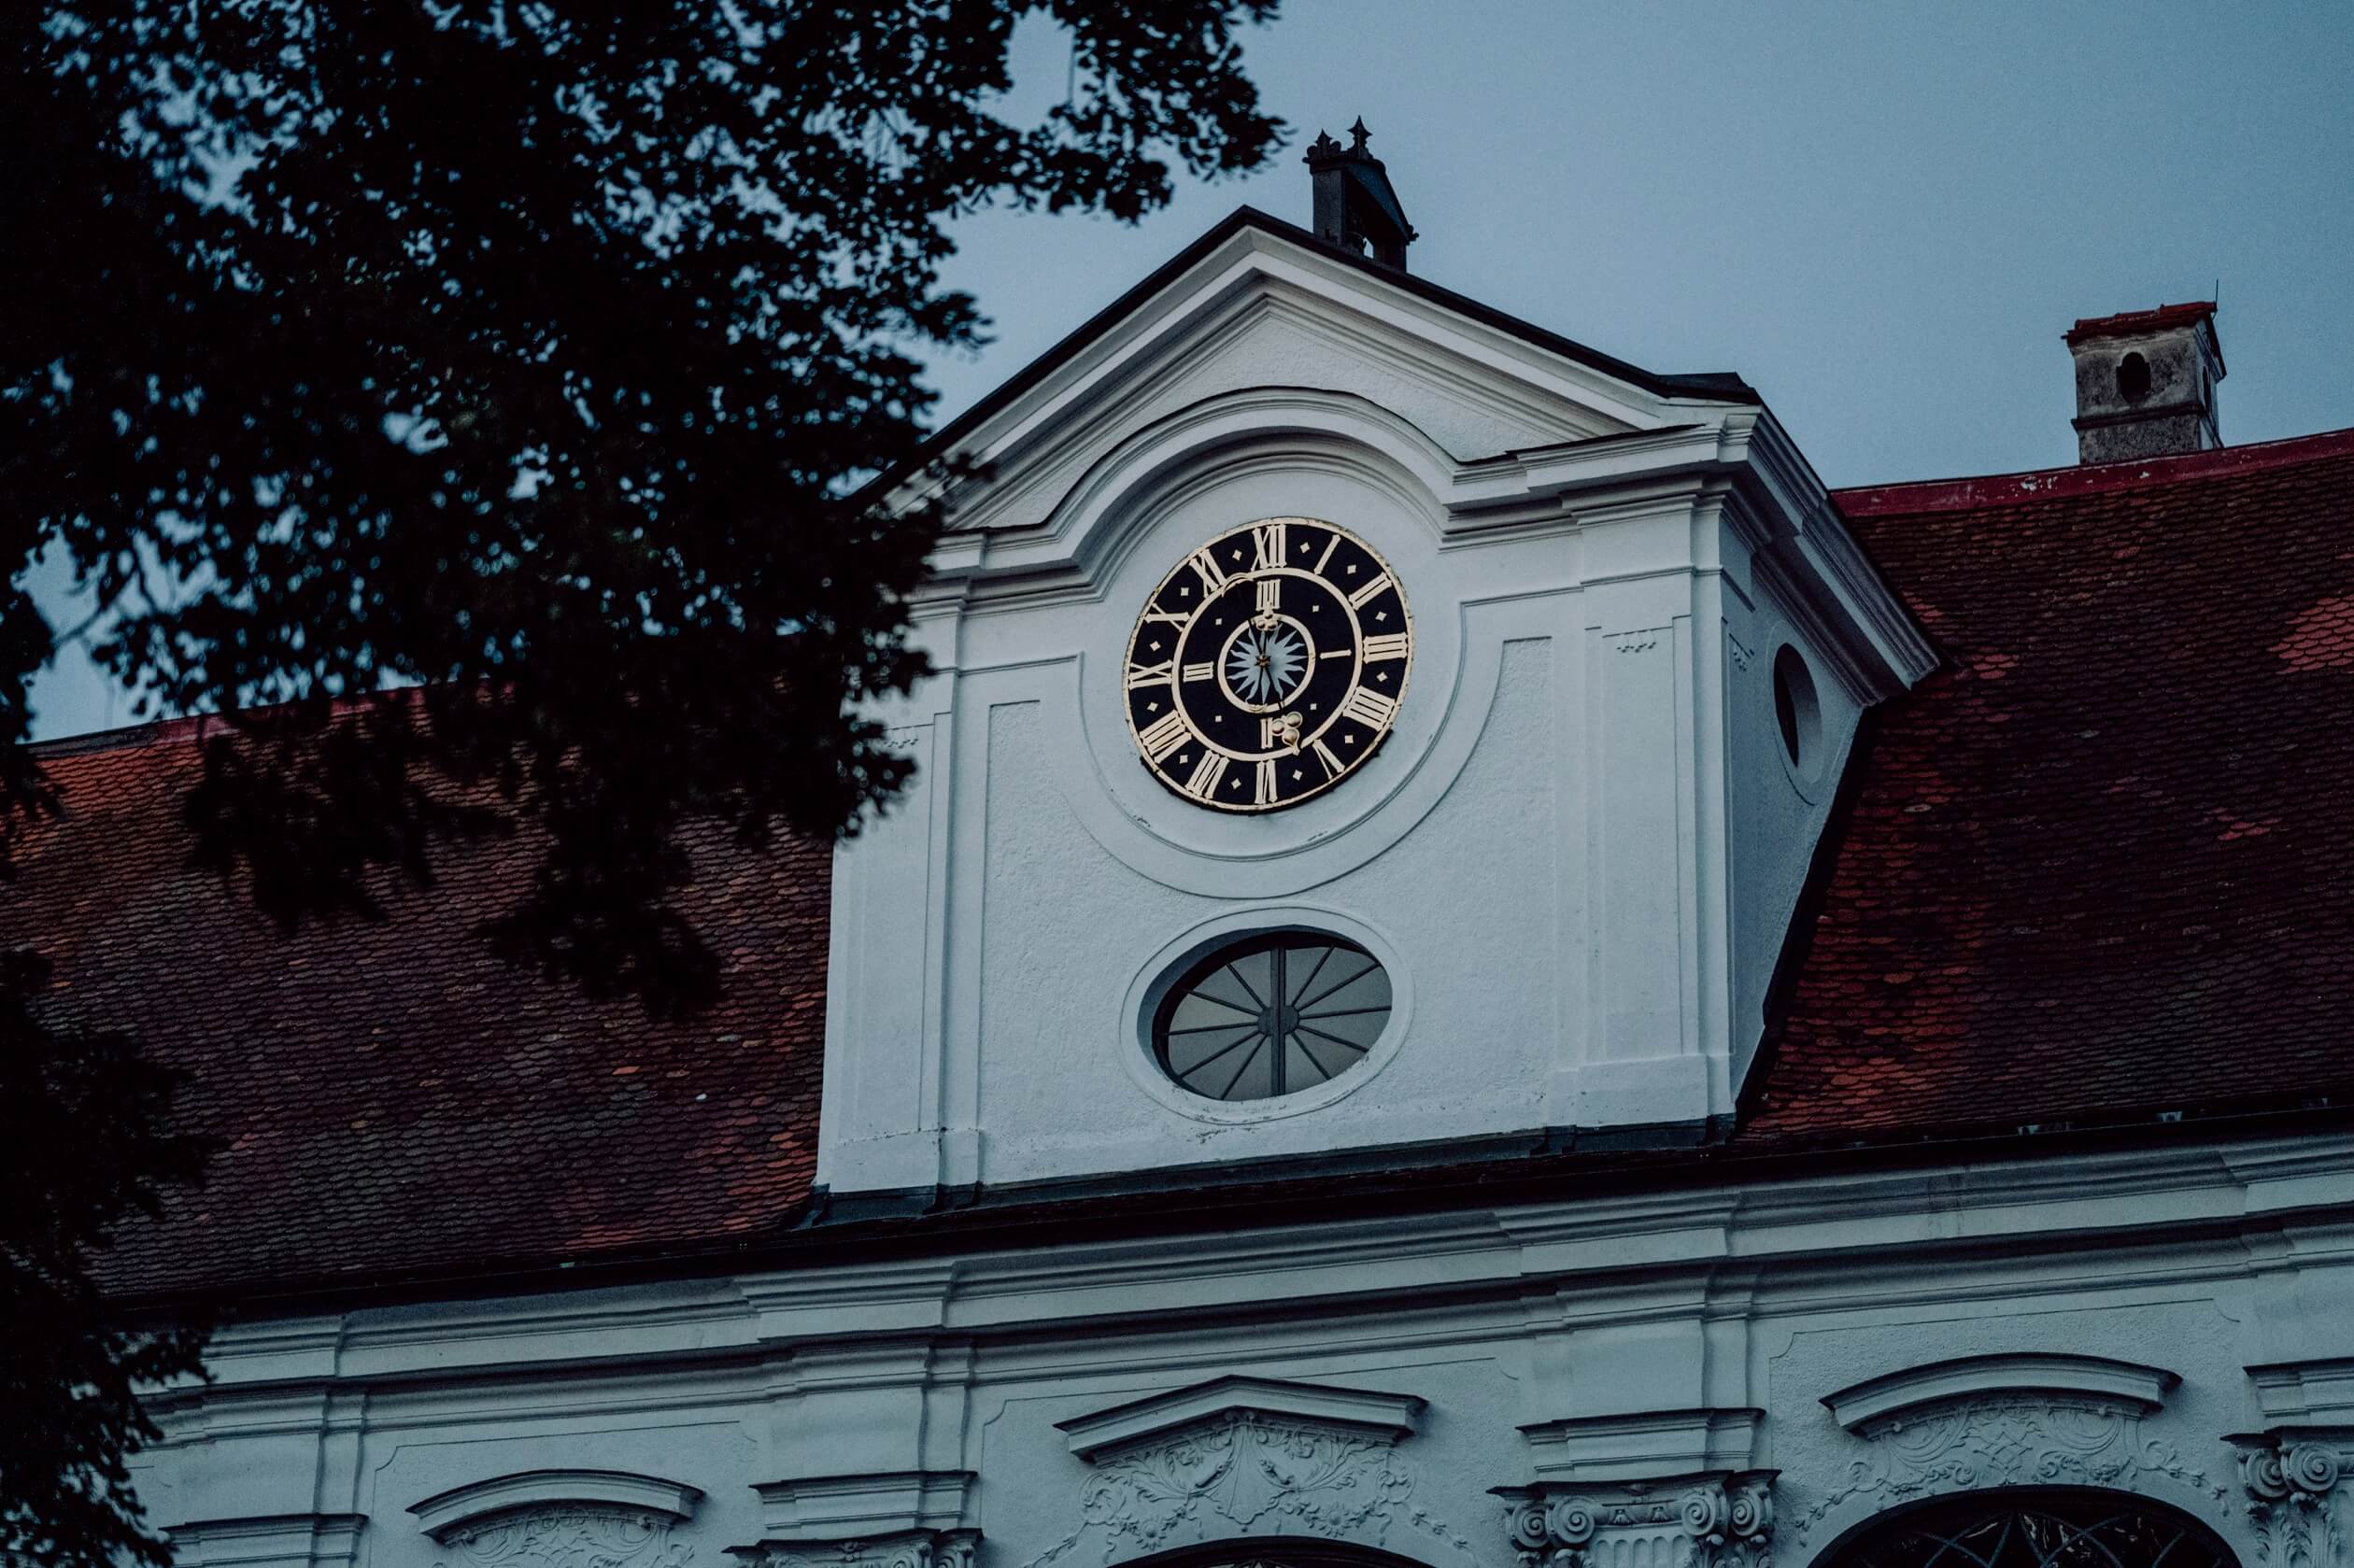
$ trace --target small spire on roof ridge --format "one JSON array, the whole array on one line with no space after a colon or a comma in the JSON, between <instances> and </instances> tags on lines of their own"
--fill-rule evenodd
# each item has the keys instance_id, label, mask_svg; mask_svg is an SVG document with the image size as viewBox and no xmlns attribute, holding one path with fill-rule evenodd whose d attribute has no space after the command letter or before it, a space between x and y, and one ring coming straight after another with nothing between
<instances>
[{"instance_id":1,"label":"small spire on roof ridge","mask_svg":"<svg viewBox=\"0 0 2354 1568\"><path fill-rule=\"evenodd\" d=\"M1303 160L1311 167L1312 185L1312 231L1322 241L1402 271L1406 266L1406 246L1416 237L1383 164L1368 148L1369 132L1360 115L1349 129L1354 144L1346 149L1321 129Z\"/></svg>"}]
</instances>

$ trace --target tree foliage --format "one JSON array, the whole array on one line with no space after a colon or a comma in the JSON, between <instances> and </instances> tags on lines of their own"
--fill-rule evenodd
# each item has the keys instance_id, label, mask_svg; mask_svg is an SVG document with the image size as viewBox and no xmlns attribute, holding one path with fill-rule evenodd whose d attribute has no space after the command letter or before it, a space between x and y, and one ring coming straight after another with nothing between
<instances>
[{"instance_id":1,"label":"tree foliage","mask_svg":"<svg viewBox=\"0 0 2354 1568\"><path fill-rule=\"evenodd\" d=\"M0 1561L78 1568L113 1568L128 1561L167 1565L171 1557L142 1526L124 1457L156 1432L135 1395L137 1387L195 1373L203 1326L186 1321L150 1329L110 1319L88 1276L87 1258L132 1213L153 1213L164 1186L197 1178L206 1151L199 1139L163 1130L173 1081L121 1033L49 1027L33 1010L48 968L34 954L0 954L0 1188L9 1206L0 1227Z\"/></svg>"},{"instance_id":2,"label":"tree foliage","mask_svg":"<svg viewBox=\"0 0 2354 1568\"><path fill-rule=\"evenodd\" d=\"M982 341L977 303L942 283L952 219L996 202L1136 218L1169 198L1174 166L1206 177L1256 166L1278 140L1241 67L1238 37L1272 0L29 0L0 14L0 144L14 156L0 277L0 544L15 570L0 601L0 858L60 802L29 745L28 682L64 636L89 632L101 667L159 712L217 713L186 809L197 857L237 880L277 920L372 915L388 872L425 881L454 837L526 830L535 873L488 938L518 962L672 1010L709 997L717 965L677 909L688 822L718 822L749 852L780 835L850 832L905 779L868 708L921 676L900 614L941 514L879 515L860 482L915 461L930 403L914 352ZM168 1082L120 1037L45 1023L35 958L0 973L0 1548L69 1565L164 1558L124 1492L123 1454L151 1435L131 1390L193 1366L196 1338L106 1326L84 1268L121 1219L200 1165L198 1148L163 1131ZM1068 35L1068 97L1031 122L1005 112L1014 25L1036 12ZM100 608L90 628L52 627L24 586L33 563L61 551Z\"/></svg>"},{"instance_id":3,"label":"tree foliage","mask_svg":"<svg viewBox=\"0 0 2354 1568\"><path fill-rule=\"evenodd\" d=\"M909 768L858 708L921 673L899 613L939 516L872 512L857 482L911 460L930 403L910 348L980 341L976 302L941 283L950 219L996 201L1138 217L1170 196L1172 161L1201 176L1255 166L1278 137L1241 67L1238 31L1273 12L1273 0L59 0L22 8L0 141L17 151L16 209L0 231L0 523L16 561L62 545L109 614L94 651L106 671L166 711L225 713L189 809L205 861L241 873L278 919L372 911L371 874L389 866L426 878L447 837L525 826L540 830L535 882L492 935L511 957L672 1008L709 996L716 964L674 909L683 820L716 820L754 850L781 831L831 836L894 794ZM47 799L25 738L24 681L57 636L20 586L0 609L0 784L20 822ZM1035 10L1069 30L1069 97L1030 124L1003 116L1014 23Z\"/></svg>"}]
</instances>

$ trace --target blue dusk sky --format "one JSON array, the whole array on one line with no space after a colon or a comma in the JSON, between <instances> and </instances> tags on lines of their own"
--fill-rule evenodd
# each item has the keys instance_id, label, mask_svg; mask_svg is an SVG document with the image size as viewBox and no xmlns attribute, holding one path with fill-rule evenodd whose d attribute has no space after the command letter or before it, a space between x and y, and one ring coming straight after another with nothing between
<instances>
[{"instance_id":1,"label":"blue dusk sky","mask_svg":"<svg viewBox=\"0 0 2354 1568\"><path fill-rule=\"evenodd\" d=\"M1242 203L1305 224L1310 185L1298 155L1319 128L1340 134L1361 114L1420 236L1409 259L1416 274L1658 372L1732 370L1753 383L1833 487L2063 465L2074 460L2073 387L2061 334L2074 318L2220 294L2223 438L2233 445L2354 426L2354 4L2134 4L1575 3L1558 0L1289 0L1278 22L1246 35L1248 65L1292 141L1264 173L1214 185L1183 184L1171 206L1132 228L1100 219L992 211L964 222L948 280L975 293L995 324L986 350L934 361L943 420L974 401ZM70 648L35 690L39 734L61 737L130 721L130 707ZM1053 27L1031 22L1021 31L1014 108L1040 106L1062 92L1069 51Z\"/></svg>"}]
</instances>

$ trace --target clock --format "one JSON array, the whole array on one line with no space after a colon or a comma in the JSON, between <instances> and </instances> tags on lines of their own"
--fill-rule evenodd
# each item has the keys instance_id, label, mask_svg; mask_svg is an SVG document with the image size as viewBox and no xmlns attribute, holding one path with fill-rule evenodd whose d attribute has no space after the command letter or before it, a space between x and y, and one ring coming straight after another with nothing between
<instances>
[{"instance_id":1,"label":"clock","mask_svg":"<svg viewBox=\"0 0 2354 1568\"><path fill-rule=\"evenodd\" d=\"M1124 692L1131 734L1145 767L1169 789L1205 808L1253 814L1294 806L1331 789L1376 752L1389 731L1404 692L1412 658L1412 629L1402 586L1385 561L1365 542L1334 524L1307 517L1271 517L1239 527L1206 543L1169 573L1146 601L1129 642Z\"/></svg>"}]
</instances>

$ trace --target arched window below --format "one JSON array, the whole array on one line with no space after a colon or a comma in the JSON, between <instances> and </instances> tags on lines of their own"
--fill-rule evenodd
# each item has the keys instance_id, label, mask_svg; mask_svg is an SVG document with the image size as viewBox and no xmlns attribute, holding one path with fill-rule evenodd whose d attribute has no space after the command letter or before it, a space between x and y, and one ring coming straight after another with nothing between
<instances>
[{"instance_id":1,"label":"arched window below","mask_svg":"<svg viewBox=\"0 0 2354 1568\"><path fill-rule=\"evenodd\" d=\"M1996 1489L1943 1497L1875 1517L1823 1554L1817 1568L2239 1568L2236 1559L2220 1538L2188 1514L2134 1495L2091 1489Z\"/></svg>"}]
</instances>

